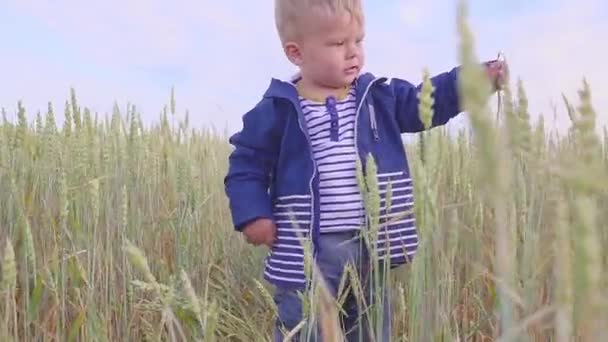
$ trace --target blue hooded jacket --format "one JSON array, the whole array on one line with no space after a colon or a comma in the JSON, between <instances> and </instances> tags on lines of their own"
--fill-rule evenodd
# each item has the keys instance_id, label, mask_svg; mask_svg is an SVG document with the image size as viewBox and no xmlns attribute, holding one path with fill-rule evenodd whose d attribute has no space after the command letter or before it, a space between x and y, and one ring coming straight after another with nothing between
<instances>
[{"instance_id":1,"label":"blue hooded jacket","mask_svg":"<svg viewBox=\"0 0 608 342\"><path fill-rule=\"evenodd\" d=\"M228 197L234 228L239 232L250 222L259 218L272 219L277 226L277 239L268 256L264 273L265 279L278 286L303 287L306 283L304 267L304 242L311 238L313 249L319 237L319 177L310 146L306 123L300 107L297 91L293 83L272 78L269 88L257 105L243 116L243 129L229 138L235 148L229 158L229 168L225 180L225 190ZM415 253L418 243L413 207L413 186L402 137L403 133L421 132L425 129L418 112L420 85L416 86L402 79L378 78L368 72L356 78L355 89L357 98L354 140L360 161L365 167L367 156L371 154L376 162L380 197L380 232L377 243L380 260L389 257L392 266L409 262ZM434 112L432 127L443 125L461 112L458 83L459 67L431 78L434 88ZM387 187L390 182L391 202L387 207Z\"/></svg>"}]
</instances>

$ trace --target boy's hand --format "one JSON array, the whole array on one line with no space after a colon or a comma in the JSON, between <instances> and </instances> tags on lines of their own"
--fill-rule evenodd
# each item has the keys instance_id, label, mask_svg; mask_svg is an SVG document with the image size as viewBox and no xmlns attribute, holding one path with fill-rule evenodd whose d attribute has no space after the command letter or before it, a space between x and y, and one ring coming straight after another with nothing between
<instances>
[{"instance_id":1,"label":"boy's hand","mask_svg":"<svg viewBox=\"0 0 608 342\"><path fill-rule=\"evenodd\" d=\"M486 69L487 74L493 87L493 91L501 90L507 81L509 74L508 66L505 61L496 60L485 63Z\"/></svg>"},{"instance_id":2,"label":"boy's hand","mask_svg":"<svg viewBox=\"0 0 608 342\"><path fill-rule=\"evenodd\" d=\"M248 224L242 231L246 238L247 242L256 246L261 245L265 245L272 249L276 236L276 226L272 220L264 218L258 219Z\"/></svg>"}]
</instances>

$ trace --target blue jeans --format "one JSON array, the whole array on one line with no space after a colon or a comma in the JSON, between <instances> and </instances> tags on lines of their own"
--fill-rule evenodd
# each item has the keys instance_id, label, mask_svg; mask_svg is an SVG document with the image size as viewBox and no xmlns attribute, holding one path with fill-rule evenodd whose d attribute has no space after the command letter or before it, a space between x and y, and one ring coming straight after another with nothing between
<instances>
[{"instance_id":1,"label":"blue jeans","mask_svg":"<svg viewBox=\"0 0 608 342\"><path fill-rule=\"evenodd\" d=\"M358 307L357 300L352 291L348 294L342 307L343 313L340 318L342 331L347 341L370 341L367 316L361 312L371 310L369 306L373 299L377 297L370 286L369 259L364 243L360 240L355 232L346 232L344 233L336 233L322 234L319 243L321 248L317 258L316 263L327 285L332 296L337 297L340 285L345 267L350 263L354 266L362 289L364 293L365 303L363 308ZM278 310L278 318L275 326L274 337L276 342L283 341L284 335L282 331L292 331L303 319L302 307L303 307L299 292L294 289L286 288L277 288L274 294L274 300ZM391 320L389 290L388 286L375 287L382 291L382 323L380 327L380 336L376 336L375 341L390 341L390 327ZM321 341L318 324L314 324L310 338L304 338L309 327L305 326L291 341ZM348 288L348 277L345 284L344 288ZM372 329L379 329L373 325Z\"/></svg>"}]
</instances>

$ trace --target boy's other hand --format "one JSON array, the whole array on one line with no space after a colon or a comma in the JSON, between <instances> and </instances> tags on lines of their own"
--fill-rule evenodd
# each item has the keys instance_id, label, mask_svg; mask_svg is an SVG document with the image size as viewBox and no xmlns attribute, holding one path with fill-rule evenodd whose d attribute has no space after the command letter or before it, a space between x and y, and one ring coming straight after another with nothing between
<instances>
[{"instance_id":1,"label":"boy's other hand","mask_svg":"<svg viewBox=\"0 0 608 342\"><path fill-rule=\"evenodd\" d=\"M509 77L509 71L507 63L501 60L496 60L485 63L486 67L487 74L494 89L494 91L502 90Z\"/></svg>"},{"instance_id":2,"label":"boy's other hand","mask_svg":"<svg viewBox=\"0 0 608 342\"><path fill-rule=\"evenodd\" d=\"M245 236L247 242L256 246L261 245L265 245L272 249L276 236L276 226L272 220L266 218L262 218L254 221L250 223L243 229L243 233Z\"/></svg>"}]
</instances>

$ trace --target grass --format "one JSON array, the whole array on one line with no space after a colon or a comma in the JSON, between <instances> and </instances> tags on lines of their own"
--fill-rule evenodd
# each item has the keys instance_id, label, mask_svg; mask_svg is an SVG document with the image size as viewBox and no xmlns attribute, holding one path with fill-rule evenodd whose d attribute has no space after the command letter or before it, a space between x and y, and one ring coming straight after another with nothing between
<instances>
[{"instance_id":1,"label":"grass","mask_svg":"<svg viewBox=\"0 0 608 342\"><path fill-rule=\"evenodd\" d=\"M174 96L161 113L159 123L145 127L135 106L116 107L112 116L101 118L80 105L73 91L64 109L65 125L57 128L53 106L30 123L23 107L19 105L16 123L4 119L0 126L0 336L3 341L229 340L242 341L269 340L276 313L268 287L261 280L263 249L251 248L233 231L222 185L230 149L224 132L189 127L187 116L176 112ZM504 92L504 111L498 122L488 108L489 92L477 66L473 38L467 27L463 6L459 23L461 60L463 65L462 94L473 129L451 137L442 127L424 133L424 146L407 145L415 183L416 208L421 244L413 265L391 272L394 341L548 341L596 341L606 332L603 323L608 320L608 255L601 249L608 241L608 133L598 134L590 89L583 81L578 98L563 101L573 123L567 135L546 130L542 121L531 124L523 82ZM321 322L327 333L337 335L331 300L321 295ZM428 116L432 89L426 86L421 107ZM372 319L373 327L382 323Z\"/></svg>"}]
</instances>

